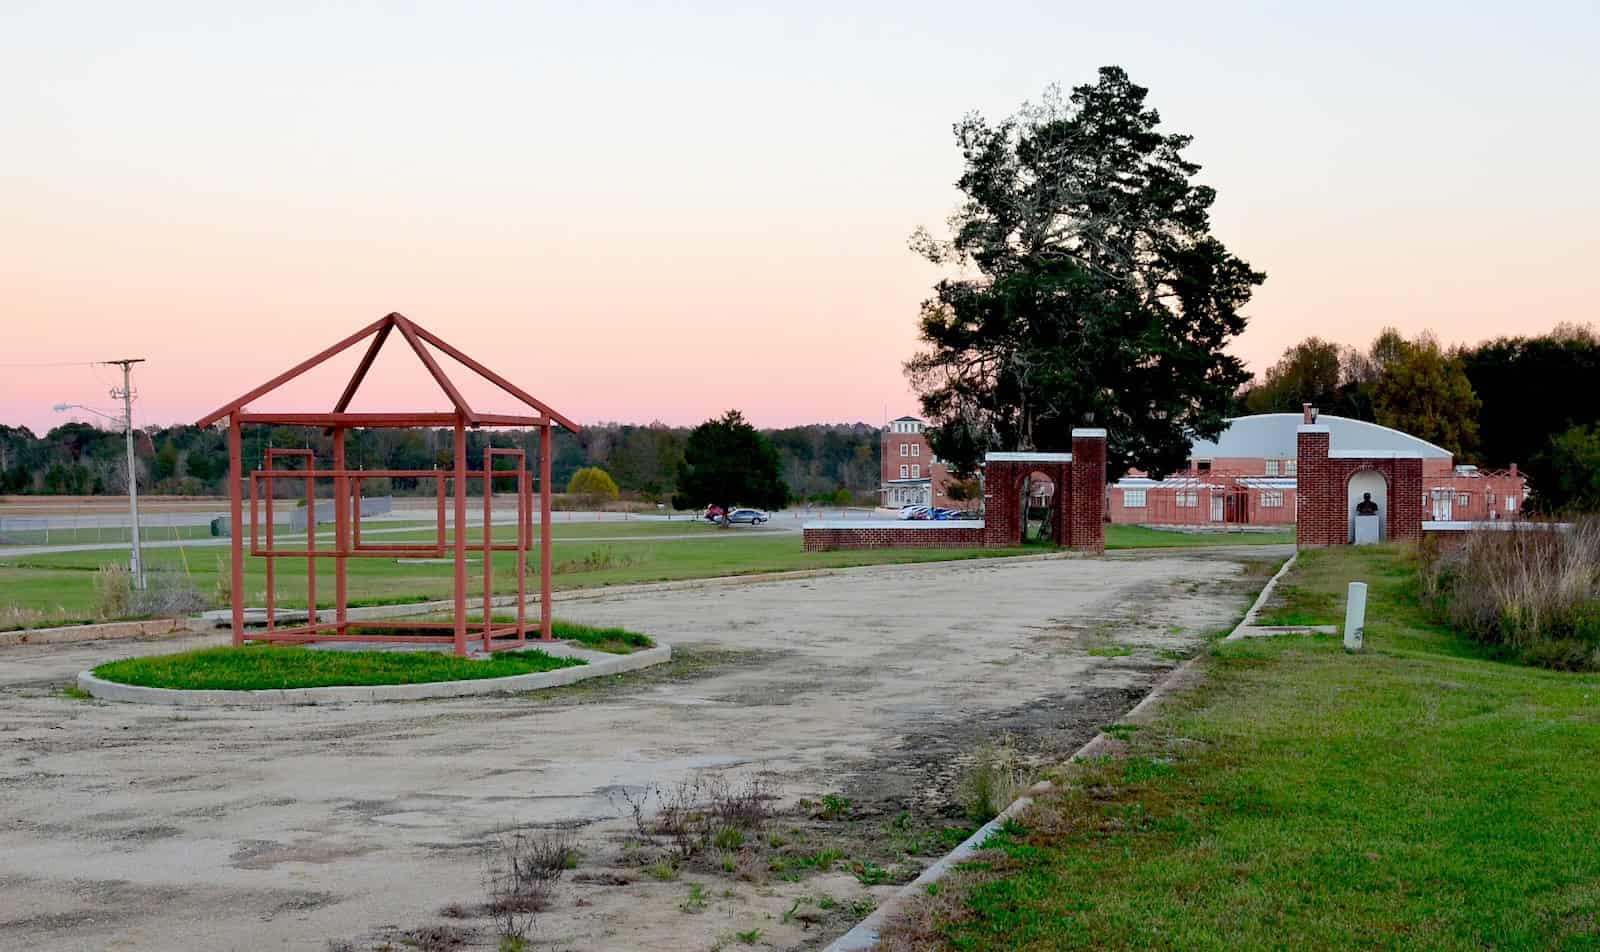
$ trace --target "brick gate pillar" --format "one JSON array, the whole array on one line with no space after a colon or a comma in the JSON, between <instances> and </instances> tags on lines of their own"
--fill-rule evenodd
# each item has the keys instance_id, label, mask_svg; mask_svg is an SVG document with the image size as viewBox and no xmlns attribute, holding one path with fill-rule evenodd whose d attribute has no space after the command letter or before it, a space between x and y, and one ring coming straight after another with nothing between
<instances>
[{"instance_id":1,"label":"brick gate pillar","mask_svg":"<svg viewBox=\"0 0 1600 952\"><path fill-rule=\"evenodd\" d=\"M1303 424L1297 428L1297 446L1296 495L1298 508L1296 525L1297 545L1302 546L1324 546L1344 543L1346 535L1344 488L1333 472L1329 456L1330 434L1327 425Z\"/></svg>"},{"instance_id":2,"label":"brick gate pillar","mask_svg":"<svg viewBox=\"0 0 1600 952\"><path fill-rule=\"evenodd\" d=\"M1064 544L1079 550L1104 551L1104 518L1106 475L1106 430L1095 428L1076 428L1071 433L1072 446L1071 463L1067 468L1070 479L1070 495L1063 500L1068 514L1067 534L1060 536Z\"/></svg>"},{"instance_id":3,"label":"brick gate pillar","mask_svg":"<svg viewBox=\"0 0 1600 952\"><path fill-rule=\"evenodd\" d=\"M1021 535L1019 505L1017 497L1017 483L1024 473L1020 470L1021 464L996 458L999 454L988 454L984 464L984 516L983 545L988 546L1007 546L1020 544Z\"/></svg>"}]
</instances>

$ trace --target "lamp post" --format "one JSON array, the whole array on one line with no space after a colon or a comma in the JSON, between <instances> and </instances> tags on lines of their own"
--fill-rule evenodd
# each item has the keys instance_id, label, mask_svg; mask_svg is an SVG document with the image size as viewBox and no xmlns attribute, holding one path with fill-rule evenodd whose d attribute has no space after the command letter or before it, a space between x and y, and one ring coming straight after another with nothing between
<instances>
[{"instance_id":1,"label":"lamp post","mask_svg":"<svg viewBox=\"0 0 1600 952\"><path fill-rule=\"evenodd\" d=\"M131 390L128 377L130 362L124 363L124 387L119 391L114 389L111 394L124 400L124 414L121 418L84 405L61 403L54 406L55 413L74 409L82 410L123 425L125 436L131 528L130 569L136 589L143 590L147 587L142 560L137 492L137 475L131 409Z\"/></svg>"}]
</instances>

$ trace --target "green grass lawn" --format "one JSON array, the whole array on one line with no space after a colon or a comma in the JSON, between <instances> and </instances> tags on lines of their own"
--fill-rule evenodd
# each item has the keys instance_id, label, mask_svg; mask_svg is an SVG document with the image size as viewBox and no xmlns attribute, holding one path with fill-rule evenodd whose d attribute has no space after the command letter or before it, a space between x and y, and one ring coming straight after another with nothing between
<instances>
[{"instance_id":1,"label":"green grass lawn","mask_svg":"<svg viewBox=\"0 0 1600 952\"><path fill-rule=\"evenodd\" d=\"M330 686L368 686L493 678L546 671L585 664L581 659L555 657L536 649L497 653L486 659L460 658L450 654L428 651L338 651L278 646L249 646L242 648L223 647L109 662L94 669L96 675L106 680L146 687L205 690L256 690Z\"/></svg>"},{"instance_id":2,"label":"green grass lawn","mask_svg":"<svg viewBox=\"0 0 1600 952\"><path fill-rule=\"evenodd\" d=\"M809 569L1037 554L1048 550L1038 545L983 549L913 549L808 553L802 550L799 534L719 528L700 522L677 520L669 522L552 523L555 589L565 589ZM0 552L0 629L95 621L92 579L100 566L126 557L113 549L5 558ZM383 559L350 559L348 571L352 606L417 602L450 597L453 567L447 564ZM1133 526L1107 526L1107 549L1286 542L1286 534L1248 533L1180 533ZM219 570L226 573L227 547L148 548L144 553L148 570L182 573L208 598L216 591ZM305 608L307 591L304 559L281 559L278 564L279 606ZM507 552L493 555L493 592L500 594L515 592L514 556ZM247 603L264 605L265 559L246 556ZM334 565L322 559L317 570L318 605L328 607L334 588ZM367 541L418 541L431 538L431 531L411 525L405 533L367 537ZM481 554L469 552L469 587L474 597L482 594ZM514 527L495 527L496 539L512 539ZM479 530L471 529L468 538L479 538ZM528 563L537 566L536 548Z\"/></svg>"},{"instance_id":3,"label":"green grass lawn","mask_svg":"<svg viewBox=\"0 0 1600 952\"><path fill-rule=\"evenodd\" d=\"M1274 620L1340 622L1344 584L1363 579L1371 587L1366 652L1348 656L1337 637L1288 636L1220 645L1212 652L1205 686L1169 704L1152 726L1130 731L1126 755L1074 769L1064 794L1050 796L996 841L997 850L945 883L887 948L1022 949L1106 948L1261 949L1334 948L1498 949L1600 949L1600 677L1500 664L1425 617L1417 601L1408 552L1400 548L1340 548L1307 552L1279 591Z\"/></svg>"},{"instance_id":4,"label":"green grass lawn","mask_svg":"<svg viewBox=\"0 0 1600 952\"><path fill-rule=\"evenodd\" d=\"M558 590L598 586L889 563L1038 554L1037 546L991 549L803 552L798 534L708 529L704 539L653 539L653 529L626 541L555 541L552 552L554 566L553 585ZM118 561L114 552L89 551L0 559L0 626L16 627L30 623L23 611L40 613L35 624L93 620L93 576L101 564ZM352 605L393 604L448 598L452 591L452 565L397 561L388 559L350 559L348 571ZM226 572L226 548L149 549L145 552L147 569L186 573L200 592L210 595L215 590L219 570ZM304 608L307 590L304 559L281 559L278 566L279 605ZM511 553L493 554L493 591L500 594L515 592L515 559ZM246 589L249 605L264 604L265 559L246 557ZM318 604L327 607L334 588L332 560L320 560L318 567ZM472 595L482 594L482 556L469 552L468 579ZM14 611L7 626L6 606ZM537 549L528 564L537 566ZM536 574L529 583L537 590Z\"/></svg>"}]
</instances>

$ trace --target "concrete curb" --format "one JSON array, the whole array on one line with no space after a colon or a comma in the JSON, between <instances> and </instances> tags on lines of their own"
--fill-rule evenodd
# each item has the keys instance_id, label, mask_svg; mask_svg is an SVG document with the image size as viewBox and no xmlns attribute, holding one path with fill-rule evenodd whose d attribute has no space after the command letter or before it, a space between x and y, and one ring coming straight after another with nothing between
<instances>
[{"instance_id":1,"label":"concrete curb","mask_svg":"<svg viewBox=\"0 0 1600 952\"><path fill-rule=\"evenodd\" d=\"M671 646L662 642L652 648L626 655L607 656L584 665L500 678L393 685L321 687L243 691L225 690L177 690L130 685L104 680L85 670L77 676L77 686L101 700L182 707L246 706L261 707L356 702L400 701L524 692L571 684L594 678L619 674L663 663L671 659Z\"/></svg>"},{"instance_id":2,"label":"concrete curb","mask_svg":"<svg viewBox=\"0 0 1600 952\"><path fill-rule=\"evenodd\" d=\"M127 638L135 638L187 633L192 630L189 618L177 617L63 626L48 628L23 629L0 632L0 647L34 644L49 644Z\"/></svg>"},{"instance_id":3,"label":"concrete curb","mask_svg":"<svg viewBox=\"0 0 1600 952\"><path fill-rule=\"evenodd\" d=\"M877 948L882 930L890 919L902 912L917 896L925 894L928 885L944 877L957 865L973 857L1006 822L1020 814L1039 797L1055 789L1053 782L1041 781L1026 790L1023 795L947 854L923 871L916 879L902 887L865 919L827 946L823 952L863 952ZM1196 655L1174 670L1143 699L1119 719L1118 723L1143 724L1153 719L1164 698L1199 682L1201 655ZM1242 620L1224 640L1232 640L1249 626L1271 595L1276 585L1297 559L1296 554L1290 556L1266 584ZM1078 749L1067 762L1074 762L1104 754L1114 739L1102 731Z\"/></svg>"}]
</instances>

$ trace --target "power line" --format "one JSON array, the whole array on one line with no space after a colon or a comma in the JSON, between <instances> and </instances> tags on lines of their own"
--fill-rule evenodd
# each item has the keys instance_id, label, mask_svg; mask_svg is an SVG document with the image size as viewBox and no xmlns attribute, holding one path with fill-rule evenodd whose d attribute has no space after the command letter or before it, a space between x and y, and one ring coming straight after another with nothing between
<instances>
[{"instance_id":1,"label":"power line","mask_svg":"<svg viewBox=\"0 0 1600 952\"><path fill-rule=\"evenodd\" d=\"M66 361L62 362L40 362L36 363L22 362L14 362L0 363L0 368L51 368L85 366L91 367L107 363L100 361Z\"/></svg>"}]
</instances>

